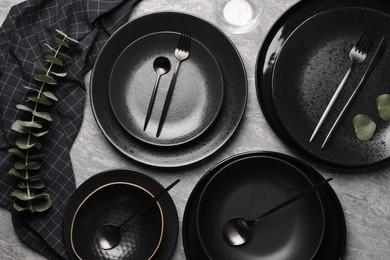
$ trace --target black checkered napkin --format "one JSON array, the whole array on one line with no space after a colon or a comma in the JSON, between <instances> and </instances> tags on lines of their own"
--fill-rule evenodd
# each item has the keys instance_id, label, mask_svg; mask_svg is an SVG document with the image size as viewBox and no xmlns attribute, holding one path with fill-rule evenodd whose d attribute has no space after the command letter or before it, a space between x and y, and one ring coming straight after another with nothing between
<instances>
[{"instance_id":1,"label":"black checkered napkin","mask_svg":"<svg viewBox=\"0 0 390 260\"><path fill-rule=\"evenodd\" d=\"M50 133L44 141L43 151L47 156L42 166L47 174L44 179L48 191L51 195L53 206L48 212L27 217L19 215L13 215L13 223L17 234L21 240L38 252L50 259L68 259L62 239L62 219L67 200L75 188L75 184L69 152L80 128L83 116L85 95L84 76L91 68L101 47L111 34L127 21L131 10L138 0L29 0L12 7L0 30L0 206L11 210L13 201L10 195L16 184L16 180L6 174L14 163L14 157L9 155L7 150L12 147L17 136L15 132L10 130L12 123L20 116L15 106L26 99L26 91L22 86L34 85L37 83L32 79L33 67L33 62L39 60L44 64L43 57L50 52L45 48L44 43L52 43L55 35L55 29L59 29L74 38L79 40L80 44L76 46L73 59L67 63L68 76L54 89L59 100L54 109L53 114L53 121L50 126Z\"/></svg>"}]
</instances>

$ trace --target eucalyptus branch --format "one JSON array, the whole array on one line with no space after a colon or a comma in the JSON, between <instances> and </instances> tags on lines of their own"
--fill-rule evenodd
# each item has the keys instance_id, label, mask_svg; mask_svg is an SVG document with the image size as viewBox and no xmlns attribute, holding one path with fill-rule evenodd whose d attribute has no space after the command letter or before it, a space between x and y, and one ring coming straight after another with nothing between
<instances>
[{"instance_id":1,"label":"eucalyptus branch","mask_svg":"<svg viewBox=\"0 0 390 260\"><path fill-rule=\"evenodd\" d=\"M33 64L36 71L44 72L44 74L34 74L32 78L41 83L40 88L36 89L32 87L24 86L28 91L37 92L36 96L29 96L27 101L34 103L33 108L23 104L16 105L18 109L31 114L31 120L27 121L17 120L12 125L13 130L23 135L16 140L16 147L9 149L10 153L24 160L15 162L14 167L10 169L9 174L19 179L18 188L10 194L16 198L14 208L18 211L43 212L50 208L51 204L50 194L42 192L45 186L42 180L45 174L40 171L41 165L38 160L45 159L45 154L35 153L41 149L42 145L38 140L49 133L43 128L47 127L47 123L52 121L51 115L47 112L38 110L42 106L48 107L58 100L56 96L51 92L45 91L45 87L49 85L57 85L56 77L65 77L67 73L62 73L54 72L52 68L65 66L59 56L70 60L70 56L61 52L61 48L70 48L68 41L78 42L57 29L56 30L63 38L54 38L58 48L54 48L47 44L45 44L54 55L46 55L45 58L49 65L48 69L38 61Z\"/></svg>"}]
</instances>

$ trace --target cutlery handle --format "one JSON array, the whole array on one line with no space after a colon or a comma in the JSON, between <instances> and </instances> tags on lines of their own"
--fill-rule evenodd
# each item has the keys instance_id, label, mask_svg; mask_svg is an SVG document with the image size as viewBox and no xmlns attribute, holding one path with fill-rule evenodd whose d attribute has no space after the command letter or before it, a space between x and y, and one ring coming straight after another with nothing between
<instances>
[{"instance_id":1,"label":"cutlery handle","mask_svg":"<svg viewBox=\"0 0 390 260\"><path fill-rule=\"evenodd\" d=\"M160 119L156 135L157 139L158 138L161 132L162 127L165 121L165 120L168 110L173 93L175 84L176 83L177 75L181 62L182 61L178 61L175 68L168 90L164 104Z\"/></svg>"},{"instance_id":2,"label":"cutlery handle","mask_svg":"<svg viewBox=\"0 0 390 260\"><path fill-rule=\"evenodd\" d=\"M344 85L347 80L348 79L353 67L353 62L345 75L343 79L337 88L335 92L327 106L318 123L310 138L309 142L312 142L326 118L330 111L330 110L335 102Z\"/></svg>"},{"instance_id":3,"label":"cutlery handle","mask_svg":"<svg viewBox=\"0 0 390 260\"><path fill-rule=\"evenodd\" d=\"M161 76L161 74L158 74L154 85L152 94L150 99L144 124L143 131L145 131L147 127L154 104L156 95L157 89Z\"/></svg>"},{"instance_id":4,"label":"cutlery handle","mask_svg":"<svg viewBox=\"0 0 390 260\"><path fill-rule=\"evenodd\" d=\"M338 116L332 127L326 137L321 147L321 149L325 149L326 146L338 125L341 119L344 115L346 111L349 107L361 86L363 85L365 81L369 76L369 75L373 69L377 62L377 59L380 52L384 46L384 43L385 37L383 36L377 48L375 53L368 66L365 72L357 86L347 102Z\"/></svg>"},{"instance_id":5,"label":"cutlery handle","mask_svg":"<svg viewBox=\"0 0 390 260\"><path fill-rule=\"evenodd\" d=\"M148 201L148 203L125 220L119 227L121 228L127 224L130 220L141 214L150 207L164 195L180 181L180 179L178 179L167 187L161 191L154 197Z\"/></svg>"},{"instance_id":6,"label":"cutlery handle","mask_svg":"<svg viewBox=\"0 0 390 260\"><path fill-rule=\"evenodd\" d=\"M289 199L280 204L263 214L259 217L253 220L253 222L256 222L265 217L287 206L301 198L318 189L322 186L326 184L334 178L328 178L312 186L304 191L295 195Z\"/></svg>"}]
</instances>

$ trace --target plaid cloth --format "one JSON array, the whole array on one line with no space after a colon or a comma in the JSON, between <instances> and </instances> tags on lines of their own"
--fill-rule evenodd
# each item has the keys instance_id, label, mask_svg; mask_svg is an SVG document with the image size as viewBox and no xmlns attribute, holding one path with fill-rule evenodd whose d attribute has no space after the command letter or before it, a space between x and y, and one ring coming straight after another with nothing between
<instances>
[{"instance_id":1,"label":"plaid cloth","mask_svg":"<svg viewBox=\"0 0 390 260\"><path fill-rule=\"evenodd\" d=\"M47 154L41 169L47 173L44 179L48 192L51 196L53 205L47 213L39 213L27 216L13 213L13 222L16 233L21 240L38 252L50 259L68 259L62 237L62 219L67 200L75 188L75 184L69 152L81 126L83 115L85 97L84 76L91 68L101 48L110 35L128 20L130 12L138 0L29 0L12 7L0 30L0 205L12 212L13 199L9 195L15 189L16 179L6 174L14 163L15 157L9 155L7 150L13 147L17 134L10 129L12 124L20 115L15 106L19 103L23 103L26 99L26 90L21 86L34 86L38 83L32 79L33 67L33 62L38 60L45 64L43 57L49 52L43 43L53 44L56 29L60 29L71 37L79 40L80 44L75 46L73 59L66 63L67 77L52 89L59 99L52 112L53 120L50 125L49 134L43 141L43 152Z\"/></svg>"}]
</instances>

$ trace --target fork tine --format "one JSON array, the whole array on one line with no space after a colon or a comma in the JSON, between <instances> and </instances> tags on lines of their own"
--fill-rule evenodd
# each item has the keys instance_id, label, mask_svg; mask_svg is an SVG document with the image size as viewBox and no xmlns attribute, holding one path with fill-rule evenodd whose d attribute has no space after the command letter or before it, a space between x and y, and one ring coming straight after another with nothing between
<instances>
[{"instance_id":1,"label":"fork tine","mask_svg":"<svg viewBox=\"0 0 390 260\"><path fill-rule=\"evenodd\" d=\"M366 40L361 49L361 52L366 53L367 53L369 49L373 42L374 37L375 39L375 34L372 32L370 32Z\"/></svg>"},{"instance_id":2,"label":"fork tine","mask_svg":"<svg viewBox=\"0 0 390 260\"><path fill-rule=\"evenodd\" d=\"M366 40L368 33L368 31L365 31L359 39L357 43L355 44L355 48L358 50L360 50L364 41Z\"/></svg>"},{"instance_id":3,"label":"fork tine","mask_svg":"<svg viewBox=\"0 0 390 260\"><path fill-rule=\"evenodd\" d=\"M184 33L181 33L181 35L178 43L177 48L181 50L184 43L185 37Z\"/></svg>"},{"instance_id":4,"label":"fork tine","mask_svg":"<svg viewBox=\"0 0 390 260\"><path fill-rule=\"evenodd\" d=\"M189 51L190 49L191 38L191 34L190 33L186 33L186 39L185 44L183 50L185 51Z\"/></svg>"},{"instance_id":5,"label":"fork tine","mask_svg":"<svg viewBox=\"0 0 390 260\"><path fill-rule=\"evenodd\" d=\"M357 51L363 53L367 53L367 52L371 45L375 36L375 34L371 31L365 31L355 46Z\"/></svg>"}]
</instances>

